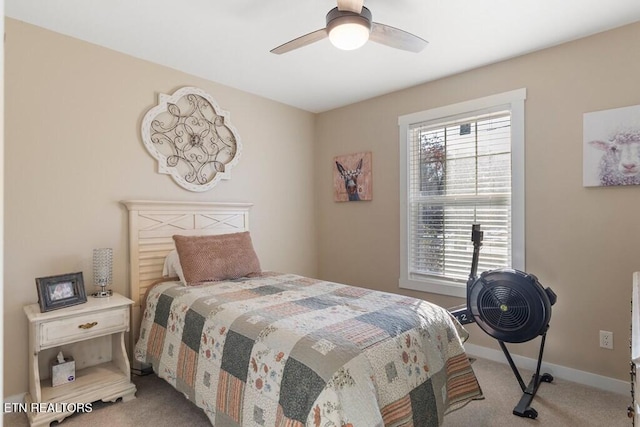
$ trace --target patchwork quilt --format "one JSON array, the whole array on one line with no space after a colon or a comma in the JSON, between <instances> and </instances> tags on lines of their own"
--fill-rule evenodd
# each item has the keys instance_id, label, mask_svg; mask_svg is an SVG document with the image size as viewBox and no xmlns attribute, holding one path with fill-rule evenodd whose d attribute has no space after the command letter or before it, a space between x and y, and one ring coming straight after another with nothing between
<instances>
[{"instance_id":1,"label":"patchwork quilt","mask_svg":"<svg viewBox=\"0 0 640 427\"><path fill-rule=\"evenodd\" d=\"M440 425L446 413L483 396L462 345L468 334L445 309L418 299L287 274L264 273L260 276L186 287L178 282L164 282L152 288L147 297L135 357L140 362L152 364L155 372L205 411L213 426L346 427L409 426L423 427Z\"/></svg>"}]
</instances>

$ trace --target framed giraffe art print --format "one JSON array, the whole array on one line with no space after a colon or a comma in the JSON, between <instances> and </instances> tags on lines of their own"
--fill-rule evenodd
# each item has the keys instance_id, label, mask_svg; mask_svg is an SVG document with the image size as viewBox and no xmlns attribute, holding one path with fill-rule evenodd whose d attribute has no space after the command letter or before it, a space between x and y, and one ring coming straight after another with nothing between
<instances>
[{"instance_id":1,"label":"framed giraffe art print","mask_svg":"<svg viewBox=\"0 0 640 427\"><path fill-rule=\"evenodd\" d=\"M334 200L338 202L349 201L365 201L372 200L372 152L360 152L351 154L338 156L334 157L333 167L334 193Z\"/></svg>"}]
</instances>

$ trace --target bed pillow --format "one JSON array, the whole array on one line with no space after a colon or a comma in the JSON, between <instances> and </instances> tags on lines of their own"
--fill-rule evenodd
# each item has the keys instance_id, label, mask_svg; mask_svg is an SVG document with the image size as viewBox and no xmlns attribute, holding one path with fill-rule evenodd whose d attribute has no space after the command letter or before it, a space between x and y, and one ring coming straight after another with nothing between
<instances>
[{"instance_id":1,"label":"bed pillow","mask_svg":"<svg viewBox=\"0 0 640 427\"><path fill-rule=\"evenodd\" d=\"M163 277L178 277L182 283L186 285L186 281L182 269L177 251L174 249L169 253L165 259L163 270Z\"/></svg>"},{"instance_id":2,"label":"bed pillow","mask_svg":"<svg viewBox=\"0 0 640 427\"><path fill-rule=\"evenodd\" d=\"M193 285L208 281L215 281L240 278L252 274L256 274L261 272L259 260L254 250L249 232L236 233L208 236L183 236L177 235L173 236L186 284Z\"/></svg>"}]
</instances>

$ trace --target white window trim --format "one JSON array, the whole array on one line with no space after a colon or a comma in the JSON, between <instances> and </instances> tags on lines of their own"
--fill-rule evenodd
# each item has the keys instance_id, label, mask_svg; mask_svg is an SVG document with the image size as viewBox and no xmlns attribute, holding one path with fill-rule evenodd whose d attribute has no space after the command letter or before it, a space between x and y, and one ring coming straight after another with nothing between
<instances>
[{"instance_id":1,"label":"white window trim","mask_svg":"<svg viewBox=\"0 0 640 427\"><path fill-rule=\"evenodd\" d=\"M408 226L409 222L407 204L409 181L408 164L409 148L408 132L410 125L427 121L448 119L458 115L469 114L485 109L493 109L501 105L511 111L511 120L512 208L512 268L525 272L525 160L524 156L525 146L525 131L524 127L526 88L516 90L450 105L401 116L398 119L400 135L400 271L399 285L401 288L466 298L466 284L433 278L418 280L409 277L408 240Z\"/></svg>"}]
</instances>

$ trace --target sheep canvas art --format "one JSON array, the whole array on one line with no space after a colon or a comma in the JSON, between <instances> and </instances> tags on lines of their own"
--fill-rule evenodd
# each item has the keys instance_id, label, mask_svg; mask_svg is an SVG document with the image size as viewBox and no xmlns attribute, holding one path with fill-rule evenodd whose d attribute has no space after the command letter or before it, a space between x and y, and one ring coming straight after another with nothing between
<instances>
[{"instance_id":1,"label":"sheep canvas art","mask_svg":"<svg viewBox=\"0 0 640 427\"><path fill-rule=\"evenodd\" d=\"M640 105L586 113L583 118L583 183L584 187L635 185L640 184Z\"/></svg>"},{"instance_id":2,"label":"sheep canvas art","mask_svg":"<svg viewBox=\"0 0 640 427\"><path fill-rule=\"evenodd\" d=\"M347 155L336 156L333 163L334 195L334 200L339 202L346 201L355 201L372 200L372 152L361 152Z\"/></svg>"}]
</instances>

